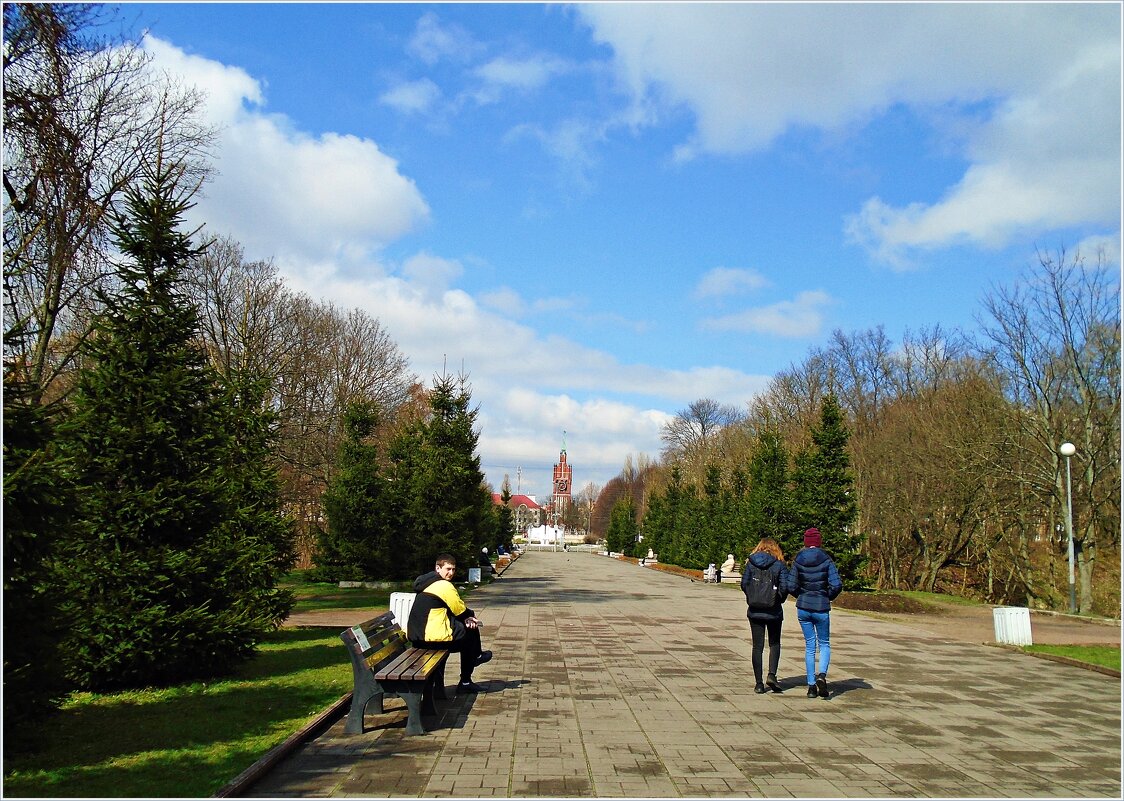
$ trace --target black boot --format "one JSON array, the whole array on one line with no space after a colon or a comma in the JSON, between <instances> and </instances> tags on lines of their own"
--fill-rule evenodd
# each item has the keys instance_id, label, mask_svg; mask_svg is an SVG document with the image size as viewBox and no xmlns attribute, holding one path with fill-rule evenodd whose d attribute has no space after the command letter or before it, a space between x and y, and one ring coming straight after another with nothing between
<instances>
[{"instance_id":1,"label":"black boot","mask_svg":"<svg viewBox=\"0 0 1124 801\"><path fill-rule=\"evenodd\" d=\"M808 685L807 697L812 698L818 697L818 692L816 684Z\"/></svg>"},{"instance_id":2,"label":"black boot","mask_svg":"<svg viewBox=\"0 0 1124 801\"><path fill-rule=\"evenodd\" d=\"M777 680L775 674L769 674L766 679L766 685L775 693L781 693L782 689Z\"/></svg>"},{"instance_id":3,"label":"black boot","mask_svg":"<svg viewBox=\"0 0 1124 801\"><path fill-rule=\"evenodd\" d=\"M754 688L754 692L758 694L764 694L766 691L765 686L758 680Z\"/></svg>"},{"instance_id":4,"label":"black boot","mask_svg":"<svg viewBox=\"0 0 1124 801\"><path fill-rule=\"evenodd\" d=\"M818 692L818 697L827 698L829 697L829 693L826 681L826 673L818 673L816 679L816 688Z\"/></svg>"}]
</instances>

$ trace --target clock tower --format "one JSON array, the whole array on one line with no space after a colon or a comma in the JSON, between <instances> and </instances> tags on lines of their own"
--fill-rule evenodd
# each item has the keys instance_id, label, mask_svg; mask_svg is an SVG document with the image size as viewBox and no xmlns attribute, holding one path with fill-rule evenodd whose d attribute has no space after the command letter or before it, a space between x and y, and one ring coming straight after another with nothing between
<instances>
[{"instance_id":1,"label":"clock tower","mask_svg":"<svg viewBox=\"0 0 1124 801\"><path fill-rule=\"evenodd\" d=\"M559 516L564 515L572 500L572 467L568 463L564 436L558 462L553 469L552 491L553 509Z\"/></svg>"}]
</instances>

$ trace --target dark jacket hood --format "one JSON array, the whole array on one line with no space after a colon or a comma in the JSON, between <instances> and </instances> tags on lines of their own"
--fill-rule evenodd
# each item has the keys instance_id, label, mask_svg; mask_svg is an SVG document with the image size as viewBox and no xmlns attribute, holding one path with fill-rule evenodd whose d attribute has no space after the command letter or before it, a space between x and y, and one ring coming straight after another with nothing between
<instances>
[{"instance_id":1,"label":"dark jacket hood","mask_svg":"<svg viewBox=\"0 0 1124 801\"><path fill-rule=\"evenodd\" d=\"M432 584L441 579L436 570L434 570L417 577L414 582L413 587L415 593L419 593Z\"/></svg>"},{"instance_id":2,"label":"dark jacket hood","mask_svg":"<svg viewBox=\"0 0 1124 801\"><path fill-rule=\"evenodd\" d=\"M751 554L749 561L759 569L769 569L777 560L773 555L763 551Z\"/></svg>"},{"instance_id":3,"label":"dark jacket hood","mask_svg":"<svg viewBox=\"0 0 1124 801\"><path fill-rule=\"evenodd\" d=\"M820 565L826 561L830 560L830 557L822 548L816 547L804 548L796 557L795 561L804 566L808 567L812 567Z\"/></svg>"}]
</instances>

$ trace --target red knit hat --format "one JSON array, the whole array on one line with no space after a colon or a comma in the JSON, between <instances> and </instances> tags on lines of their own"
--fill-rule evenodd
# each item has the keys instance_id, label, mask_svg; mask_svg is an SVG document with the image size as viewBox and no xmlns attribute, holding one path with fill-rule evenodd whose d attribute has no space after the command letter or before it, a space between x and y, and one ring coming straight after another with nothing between
<instances>
[{"instance_id":1,"label":"red knit hat","mask_svg":"<svg viewBox=\"0 0 1124 801\"><path fill-rule=\"evenodd\" d=\"M822 539L819 530L815 528L809 528L804 533L804 547L820 547L822 544Z\"/></svg>"}]
</instances>

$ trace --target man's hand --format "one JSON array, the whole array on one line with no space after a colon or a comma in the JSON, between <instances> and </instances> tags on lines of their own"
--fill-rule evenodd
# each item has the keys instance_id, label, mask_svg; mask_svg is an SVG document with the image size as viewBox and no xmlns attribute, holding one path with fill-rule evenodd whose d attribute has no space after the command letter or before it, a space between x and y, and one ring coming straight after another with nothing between
<instances>
[{"instance_id":1,"label":"man's hand","mask_svg":"<svg viewBox=\"0 0 1124 801\"><path fill-rule=\"evenodd\" d=\"M475 629L482 626L482 621L475 617L469 617L464 620L466 628Z\"/></svg>"}]
</instances>

